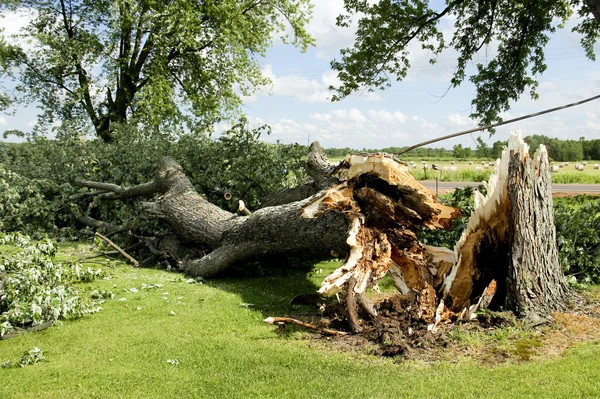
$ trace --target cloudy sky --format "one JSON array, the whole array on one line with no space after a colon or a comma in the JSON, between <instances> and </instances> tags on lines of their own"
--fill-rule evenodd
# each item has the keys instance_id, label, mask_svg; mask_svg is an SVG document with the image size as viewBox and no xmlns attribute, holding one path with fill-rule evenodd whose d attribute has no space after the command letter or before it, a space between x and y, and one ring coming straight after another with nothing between
<instances>
[{"instance_id":1,"label":"cloudy sky","mask_svg":"<svg viewBox=\"0 0 600 399\"><path fill-rule=\"evenodd\" d=\"M412 68L404 82L394 82L389 90L372 93L365 92L349 97L340 102L331 103L328 86L337 82L336 74L330 70L329 62L339 56L339 49L353 45L354 30L335 27L335 19L343 10L343 0L314 1L314 16L309 28L318 45L304 53L295 48L276 43L261 62L262 72L272 80L272 86L261 90L246 99L243 109L252 125L270 124L273 133L265 140L304 144L317 139L326 147L381 148L389 146L404 146L474 127L478 124L469 118L471 103L475 90L468 82L460 88L446 92L455 64L454 55L450 52L443 54L435 66L428 63L429 55L419 50L411 53ZM546 53L548 68L540 80L539 100L533 101L526 97L513 104L505 119L580 100L600 93L600 64L587 59L579 43L579 35L570 32L572 23L553 36ZM433 145L451 148L455 143L475 147L475 139L480 136L490 143L497 140L507 140L510 131L519 130L525 135L540 134L563 139L600 138L600 100L584 105L503 127L489 140L487 133L477 133ZM34 123L36 112L35 107L19 108L14 116L0 113L0 131L16 128L27 131ZM0 26L5 27L7 32L14 31L22 21L15 17L0 20ZM446 19L441 23L445 33L451 35L453 21ZM482 52L478 61L484 61L494 49L488 49L488 53Z\"/></svg>"}]
</instances>

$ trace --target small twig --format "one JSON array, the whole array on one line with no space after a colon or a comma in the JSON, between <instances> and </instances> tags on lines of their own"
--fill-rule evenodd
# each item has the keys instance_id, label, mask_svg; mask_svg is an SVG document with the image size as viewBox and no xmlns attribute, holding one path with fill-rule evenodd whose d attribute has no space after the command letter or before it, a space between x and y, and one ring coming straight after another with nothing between
<instances>
[{"instance_id":1,"label":"small twig","mask_svg":"<svg viewBox=\"0 0 600 399\"><path fill-rule=\"evenodd\" d=\"M81 258L77 261L81 262L89 259L93 259L99 257L110 256L119 254L119 251L115 250L116 251L106 251L86 257ZM143 242L138 242L124 249L126 252L136 248L144 244Z\"/></svg>"},{"instance_id":2,"label":"small twig","mask_svg":"<svg viewBox=\"0 0 600 399\"><path fill-rule=\"evenodd\" d=\"M131 262L134 266L135 267L139 267L139 262L132 257L108 238L97 232L96 231L95 235L102 239L109 245L116 249L119 253Z\"/></svg>"},{"instance_id":3,"label":"small twig","mask_svg":"<svg viewBox=\"0 0 600 399\"><path fill-rule=\"evenodd\" d=\"M239 200L238 203L238 213L239 211L242 215L247 216L251 215L251 211L246 207L244 202L243 200Z\"/></svg>"},{"instance_id":4,"label":"small twig","mask_svg":"<svg viewBox=\"0 0 600 399\"><path fill-rule=\"evenodd\" d=\"M348 333L334 330L326 328L321 328L308 323L306 323L296 319L283 317L269 317L264 320L265 323L271 324L288 323L293 324L309 329L321 332L322 333L330 335L341 336L348 335Z\"/></svg>"}]
</instances>

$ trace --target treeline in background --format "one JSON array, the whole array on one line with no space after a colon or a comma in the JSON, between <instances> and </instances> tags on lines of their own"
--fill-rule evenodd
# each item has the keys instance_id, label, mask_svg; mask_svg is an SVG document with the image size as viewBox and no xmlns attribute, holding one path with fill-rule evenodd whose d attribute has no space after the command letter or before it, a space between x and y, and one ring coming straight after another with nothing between
<instances>
[{"instance_id":1,"label":"treeline in background","mask_svg":"<svg viewBox=\"0 0 600 399\"><path fill-rule=\"evenodd\" d=\"M600 160L600 139L592 140L586 140L583 136L578 140L562 140L541 135L525 136L525 140L530 146L530 151L534 152L542 144L546 144L551 160L556 161L567 161ZM503 148L507 145L506 141L496 141L490 146L479 137L475 142L475 148L465 147L461 144L455 145L452 150L441 148L417 148L401 156L406 159L421 159L425 160L449 158L458 159L495 159L500 157ZM359 150L346 147L347 148L331 148L324 150L330 158L340 158L348 154L362 151L367 152L384 152L392 154L399 153L408 147L388 147L380 149L367 149Z\"/></svg>"}]
</instances>

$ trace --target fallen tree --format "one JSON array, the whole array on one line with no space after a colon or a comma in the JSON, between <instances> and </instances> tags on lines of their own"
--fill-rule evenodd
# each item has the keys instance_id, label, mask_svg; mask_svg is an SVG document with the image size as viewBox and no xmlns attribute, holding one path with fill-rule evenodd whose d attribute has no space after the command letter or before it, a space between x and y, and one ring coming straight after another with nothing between
<instances>
[{"instance_id":1,"label":"fallen tree","mask_svg":"<svg viewBox=\"0 0 600 399\"><path fill-rule=\"evenodd\" d=\"M558 262L552 207L550 167L544 146L530 159L526 145L517 135L513 135L487 186L487 195L476 194L476 209L454 251L420 244L417 235L419 228L449 228L453 219L459 216L458 210L438 203L432 194L412 177L406 164L385 154L366 154L350 155L337 165L330 164L317 142L311 145L306 168L313 181L299 187L272 195L267 201L268 206L252 212L240 202L240 215L228 212L212 204L196 191L174 159L166 158L160 171L152 182L129 188L101 182L79 181L78 185L94 190L88 197L100 196L108 201L154 195L154 201L141 203L148 216L159 218L169 226L170 233L158 239L144 239L153 254L152 258L169 256L180 270L192 276L211 277L234 265L252 261L292 256L299 259L314 261L343 257L345 263L323 281L319 293L326 296L341 294L344 298L348 323L354 332L360 332L365 318L374 320L378 317L377 308L365 298L366 288L377 288L377 282L389 274L405 303L417 310L416 316L434 330L442 323L473 318L478 310L485 308L510 310L534 323L547 319L552 311L565 309L571 295ZM124 228L110 225L82 214L80 222L116 234Z\"/></svg>"}]
</instances>

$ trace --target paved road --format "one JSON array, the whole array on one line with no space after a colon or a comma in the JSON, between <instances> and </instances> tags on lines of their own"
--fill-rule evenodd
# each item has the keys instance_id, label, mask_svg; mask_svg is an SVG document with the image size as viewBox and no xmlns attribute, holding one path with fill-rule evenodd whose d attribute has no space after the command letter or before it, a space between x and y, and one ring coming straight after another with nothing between
<instances>
[{"instance_id":1,"label":"paved road","mask_svg":"<svg viewBox=\"0 0 600 399\"><path fill-rule=\"evenodd\" d=\"M600 194L600 185L596 184L553 184L553 193L569 193L573 194L582 193L596 193ZM461 188L467 186L471 186L475 187L479 185L479 183L465 182L444 182L440 181L438 188L440 193L455 189L456 188ZM436 185L435 184L435 180L426 180L421 182L422 184L433 192L435 192Z\"/></svg>"}]
</instances>

